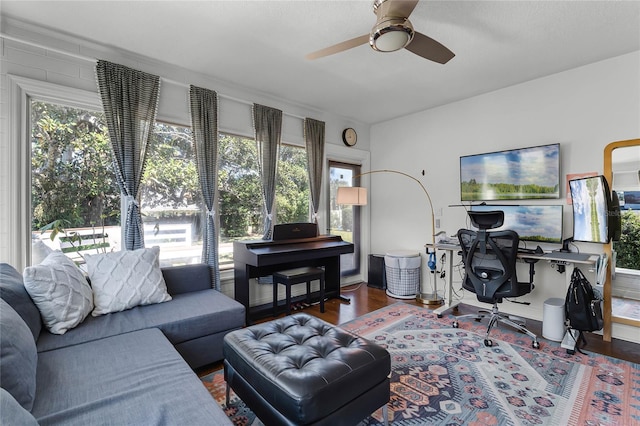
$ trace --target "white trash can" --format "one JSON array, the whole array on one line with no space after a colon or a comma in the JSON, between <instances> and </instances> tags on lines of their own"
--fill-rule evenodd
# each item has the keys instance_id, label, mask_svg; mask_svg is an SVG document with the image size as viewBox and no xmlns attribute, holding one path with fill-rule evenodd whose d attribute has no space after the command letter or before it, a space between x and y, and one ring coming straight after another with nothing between
<instances>
[{"instance_id":1,"label":"white trash can","mask_svg":"<svg viewBox=\"0 0 640 426\"><path fill-rule=\"evenodd\" d=\"M559 342L563 340L565 333L565 309L564 311L565 300L561 298L549 298L544 302L543 309L543 321L542 334L545 339Z\"/></svg>"},{"instance_id":2,"label":"white trash can","mask_svg":"<svg viewBox=\"0 0 640 426\"><path fill-rule=\"evenodd\" d=\"M388 251L385 255L385 262L386 280L387 288L386 293L391 297L402 299L414 299L420 290L421 268L421 257L418 252L403 250Z\"/></svg>"}]
</instances>

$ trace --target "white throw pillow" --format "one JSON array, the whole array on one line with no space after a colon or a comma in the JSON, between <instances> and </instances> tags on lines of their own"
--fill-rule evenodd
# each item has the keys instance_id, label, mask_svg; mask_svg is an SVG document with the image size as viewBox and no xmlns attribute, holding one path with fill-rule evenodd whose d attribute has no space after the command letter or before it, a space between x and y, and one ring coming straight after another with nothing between
<instances>
[{"instance_id":1,"label":"white throw pillow","mask_svg":"<svg viewBox=\"0 0 640 426\"><path fill-rule=\"evenodd\" d=\"M122 311L140 305L146 305L164 302L172 299L167 291L166 284L159 266L159 247L129 251L124 251L95 255L85 255L90 280L92 286L95 306L92 315L97 316L109 313Z\"/></svg>"},{"instance_id":2,"label":"white throw pillow","mask_svg":"<svg viewBox=\"0 0 640 426\"><path fill-rule=\"evenodd\" d=\"M47 245L40 239L36 239L32 241L32 249L31 253L32 257L32 265L37 265L41 263L46 257L55 250Z\"/></svg>"},{"instance_id":3,"label":"white throw pillow","mask_svg":"<svg viewBox=\"0 0 640 426\"><path fill-rule=\"evenodd\" d=\"M63 334L82 322L94 307L92 291L84 275L71 259L60 252L55 251L51 253L38 265L27 267L24 271L24 286L40 312L42 318L45 325L50 332L56 334Z\"/></svg>"}]
</instances>

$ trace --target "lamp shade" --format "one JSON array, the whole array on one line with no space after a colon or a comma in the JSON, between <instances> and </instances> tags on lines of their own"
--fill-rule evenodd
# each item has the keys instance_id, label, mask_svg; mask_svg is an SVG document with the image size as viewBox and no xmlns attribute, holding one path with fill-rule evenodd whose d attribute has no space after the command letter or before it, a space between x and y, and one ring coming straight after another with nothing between
<instances>
[{"instance_id":1,"label":"lamp shade","mask_svg":"<svg viewBox=\"0 0 640 426\"><path fill-rule=\"evenodd\" d=\"M337 187L337 193L336 200L337 204L350 205L357 205L361 206L367 204L367 189L362 187Z\"/></svg>"}]
</instances>

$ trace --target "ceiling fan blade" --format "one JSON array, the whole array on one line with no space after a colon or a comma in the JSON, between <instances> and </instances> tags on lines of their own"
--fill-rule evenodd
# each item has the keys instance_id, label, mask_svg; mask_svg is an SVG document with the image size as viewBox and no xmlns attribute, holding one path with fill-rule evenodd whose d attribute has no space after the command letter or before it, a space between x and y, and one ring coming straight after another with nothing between
<instances>
[{"instance_id":1,"label":"ceiling fan blade","mask_svg":"<svg viewBox=\"0 0 640 426\"><path fill-rule=\"evenodd\" d=\"M382 4L378 8L377 15L379 19L388 16L393 17L408 18L418 3L418 0L387 0Z\"/></svg>"},{"instance_id":2,"label":"ceiling fan blade","mask_svg":"<svg viewBox=\"0 0 640 426\"><path fill-rule=\"evenodd\" d=\"M435 40L419 32L415 32L413 40L404 48L415 54L432 61L444 64L451 60L455 55L453 52L443 45Z\"/></svg>"},{"instance_id":3,"label":"ceiling fan blade","mask_svg":"<svg viewBox=\"0 0 640 426\"><path fill-rule=\"evenodd\" d=\"M337 44L317 51L306 55L305 58L311 60L316 59L334 54L365 44L369 43L369 33Z\"/></svg>"}]
</instances>

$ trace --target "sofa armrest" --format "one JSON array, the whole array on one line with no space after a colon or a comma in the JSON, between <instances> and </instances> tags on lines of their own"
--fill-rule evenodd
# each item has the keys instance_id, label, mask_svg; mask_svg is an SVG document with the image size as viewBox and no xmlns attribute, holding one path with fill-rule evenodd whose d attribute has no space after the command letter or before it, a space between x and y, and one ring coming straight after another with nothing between
<instances>
[{"instance_id":1,"label":"sofa armrest","mask_svg":"<svg viewBox=\"0 0 640 426\"><path fill-rule=\"evenodd\" d=\"M162 267L163 276L167 287L168 294L172 295L203 290L212 288L212 283L210 269L208 265L204 264L193 264L168 267Z\"/></svg>"}]
</instances>

